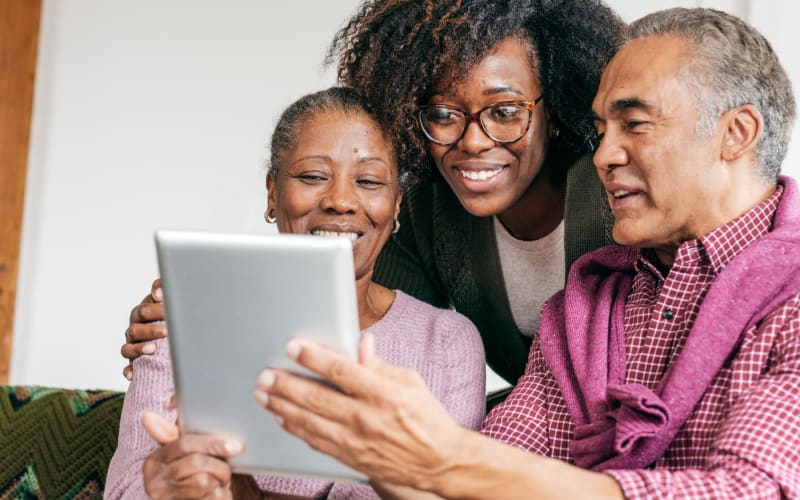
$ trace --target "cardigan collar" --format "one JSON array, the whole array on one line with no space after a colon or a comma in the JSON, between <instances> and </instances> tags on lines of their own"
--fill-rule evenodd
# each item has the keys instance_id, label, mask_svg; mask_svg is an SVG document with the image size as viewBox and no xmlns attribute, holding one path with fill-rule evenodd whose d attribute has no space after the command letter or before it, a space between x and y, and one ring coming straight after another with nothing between
<instances>
[{"instance_id":1,"label":"cardigan collar","mask_svg":"<svg viewBox=\"0 0 800 500\"><path fill-rule=\"evenodd\" d=\"M653 391L641 384L625 384L624 303L631 286L639 251L633 248L605 247L578 260L570 273L565 290L553 297L543 312L539 336L542 353L552 372L576 425L570 451L577 465L595 470L644 468L662 456L721 368L738 348L741 335L800 290L800 198L795 182L788 178L780 178L783 189L773 221L773 230L757 238L730 260L709 289L681 353ZM731 292L747 288L748 293L731 302Z\"/></svg>"}]
</instances>

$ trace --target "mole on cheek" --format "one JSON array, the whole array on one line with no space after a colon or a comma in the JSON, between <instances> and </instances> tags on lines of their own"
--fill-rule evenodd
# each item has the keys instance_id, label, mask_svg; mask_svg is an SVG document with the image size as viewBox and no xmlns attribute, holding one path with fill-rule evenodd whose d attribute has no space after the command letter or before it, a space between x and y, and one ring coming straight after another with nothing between
<instances>
[{"instance_id":1,"label":"mole on cheek","mask_svg":"<svg viewBox=\"0 0 800 500\"><path fill-rule=\"evenodd\" d=\"M360 152L359 151L359 150L356 146L354 149L353 147L353 152L356 153Z\"/></svg>"}]
</instances>

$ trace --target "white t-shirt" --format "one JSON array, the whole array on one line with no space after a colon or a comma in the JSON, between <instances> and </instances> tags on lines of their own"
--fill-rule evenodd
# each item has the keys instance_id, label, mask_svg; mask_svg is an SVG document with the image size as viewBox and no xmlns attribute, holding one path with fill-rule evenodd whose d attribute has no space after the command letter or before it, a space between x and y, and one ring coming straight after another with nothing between
<instances>
[{"instance_id":1,"label":"white t-shirt","mask_svg":"<svg viewBox=\"0 0 800 500\"><path fill-rule=\"evenodd\" d=\"M506 290L513 319L521 332L526 335L533 336L539 328L539 316L544 302L565 285L564 224L563 220L551 233L537 240L525 241L514 238L501 223L498 218L494 217L495 233Z\"/></svg>"}]
</instances>

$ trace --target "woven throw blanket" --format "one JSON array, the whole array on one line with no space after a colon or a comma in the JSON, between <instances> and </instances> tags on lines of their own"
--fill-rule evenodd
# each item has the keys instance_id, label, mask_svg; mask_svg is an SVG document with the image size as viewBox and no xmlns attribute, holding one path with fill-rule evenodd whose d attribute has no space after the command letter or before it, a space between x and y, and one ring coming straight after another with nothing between
<instances>
[{"instance_id":1,"label":"woven throw blanket","mask_svg":"<svg viewBox=\"0 0 800 500\"><path fill-rule=\"evenodd\" d=\"M117 435L124 394L116 391L74 390L27 386L0 386L0 498L101 498L109 462L117 444Z\"/></svg>"}]
</instances>

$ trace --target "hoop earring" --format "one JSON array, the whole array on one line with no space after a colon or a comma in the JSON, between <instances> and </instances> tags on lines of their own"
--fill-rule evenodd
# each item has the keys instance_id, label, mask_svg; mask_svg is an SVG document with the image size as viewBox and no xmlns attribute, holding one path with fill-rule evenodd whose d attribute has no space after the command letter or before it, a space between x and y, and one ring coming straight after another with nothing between
<instances>
[{"instance_id":1,"label":"hoop earring","mask_svg":"<svg viewBox=\"0 0 800 500\"><path fill-rule=\"evenodd\" d=\"M399 232L400 228L400 226L399 219L395 219L394 222L394 226L392 232L392 234L396 234Z\"/></svg>"},{"instance_id":2,"label":"hoop earring","mask_svg":"<svg viewBox=\"0 0 800 500\"><path fill-rule=\"evenodd\" d=\"M276 218L274 215L274 210L272 209L267 209L264 214L264 218L267 223L271 224L275 224L276 222Z\"/></svg>"}]
</instances>

